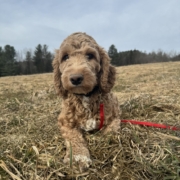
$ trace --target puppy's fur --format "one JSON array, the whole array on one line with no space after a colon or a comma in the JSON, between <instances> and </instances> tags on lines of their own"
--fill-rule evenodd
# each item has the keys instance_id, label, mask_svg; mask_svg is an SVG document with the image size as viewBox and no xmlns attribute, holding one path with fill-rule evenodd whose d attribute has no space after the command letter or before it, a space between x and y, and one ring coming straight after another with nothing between
<instances>
[{"instance_id":1,"label":"puppy's fur","mask_svg":"<svg viewBox=\"0 0 180 180\"><path fill-rule=\"evenodd\" d=\"M85 139L83 137L83 130L88 131L98 130L100 123L100 103L104 103L104 115L105 117L103 129L104 133L111 132L117 132L120 127L120 112L117 98L110 92L115 82L115 76L116 72L114 67L110 64L110 59L106 51L98 45L92 37L84 33L75 33L67 37L62 43L60 47L57 51L53 61L54 75L54 81L57 92L63 99L62 106L62 110L58 118L58 122L61 133L64 138L67 149L64 159L65 163L70 161L70 147L72 150L73 160L78 162L82 171L89 167L91 163L90 155L86 145Z\"/></svg>"}]
</instances>

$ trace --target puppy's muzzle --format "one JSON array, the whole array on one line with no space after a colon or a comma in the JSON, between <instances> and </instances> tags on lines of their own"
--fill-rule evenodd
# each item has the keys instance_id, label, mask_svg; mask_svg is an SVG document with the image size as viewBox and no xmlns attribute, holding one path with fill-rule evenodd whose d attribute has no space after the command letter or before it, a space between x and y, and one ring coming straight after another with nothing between
<instances>
[{"instance_id":1,"label":"puppy's muzzle","mask_svg":"<svg viewBox=\"0 0 180 180\"><path fill-rule=\"evenodd\" d=\"M70 80L73 85L77 85L76 86L81 84L84 78L82 74L72 74L74 75L70 75Z\"/></svg>"}]
</instances>

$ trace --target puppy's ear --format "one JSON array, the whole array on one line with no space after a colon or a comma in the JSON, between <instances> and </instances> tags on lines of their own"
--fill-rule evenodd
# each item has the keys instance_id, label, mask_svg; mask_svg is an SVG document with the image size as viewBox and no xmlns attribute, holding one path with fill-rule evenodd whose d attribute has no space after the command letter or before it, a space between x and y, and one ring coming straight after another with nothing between
<instances>
[{"instance_id":1,"label":"puppy's ear","mask_svg":"<svg viewBox=\"0 0 180 180\"><path fill-rule=\"evenodd\" d=\"M110 92L110 91L114 85L115 83L116 70L115 67L110 64L110 59L106 51L100 47L99 46L100 58L101 67L100 74L100 83L99 81L101 91L102 93L106 93Z\"/></svg>"},{"instance_id":2,"label":"puppy's ear","mask_svg":"<svg viewBox=\"0 0 180 180\"><path fill-rule=\"evenodd\" d=\"M52 61L54 79L54 83L56 90L58 94L59 95L64 98L67 96L67 91L63 88L61 78L61 73L59 68L60 66L59 50L56 50L55 56L53 62Z\"/></svg>"}]
</instances>

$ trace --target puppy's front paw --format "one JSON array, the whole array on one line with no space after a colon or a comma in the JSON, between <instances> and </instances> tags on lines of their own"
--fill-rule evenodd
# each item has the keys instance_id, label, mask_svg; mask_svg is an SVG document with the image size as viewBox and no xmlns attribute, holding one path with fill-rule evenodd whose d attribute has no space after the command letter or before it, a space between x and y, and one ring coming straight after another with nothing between
<instances>
[{"instance_id":1,"label":"puppy's front paw","mask_svg":"<svg viewBox=\"0 0 180 180\"><path fill-rule=\"evenodd\" d=\"M73 159L78 165L81 173L82 172L83 172L87 170L92 163L92 160L88 157L84 155L82 155L78 154L80 155L75 155L74 154ZM70 163L70 158L65 157L63 161L63 162L67 164L68 163Z\"/></svg>"},{"instance_id":2,"label":"puppy's front paw","mask_svg":"<svg viewBox=\"0 0 180 180\"><path fill-rule=\"evenodd\" d=\"M89 157L82 155L74 155L74 158L75 160L78 164L81 172L83 172L87 170L92 163L92 161Z\"/></svg>"}]
</instances>

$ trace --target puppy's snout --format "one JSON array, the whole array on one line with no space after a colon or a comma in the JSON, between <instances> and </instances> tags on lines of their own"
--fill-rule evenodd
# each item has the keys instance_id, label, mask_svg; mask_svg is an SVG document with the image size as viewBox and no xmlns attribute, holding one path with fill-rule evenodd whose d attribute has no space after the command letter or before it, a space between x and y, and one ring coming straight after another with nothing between
<instances>
[{"instance_id":1,"label":"puppy's snout","mask_svg":"<svg viewBox=\"0 0 180 180\"><path fill-rule=\"evenodd\" d=\"M82 83L80 82L82 82L84 78L83 75L79 74L75 74L70 76L70 80L73 85L78 85Z\"/></svg>"}]
</instances>

